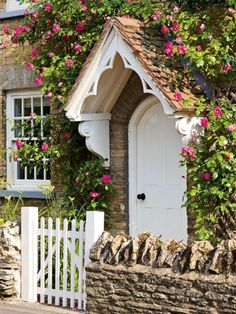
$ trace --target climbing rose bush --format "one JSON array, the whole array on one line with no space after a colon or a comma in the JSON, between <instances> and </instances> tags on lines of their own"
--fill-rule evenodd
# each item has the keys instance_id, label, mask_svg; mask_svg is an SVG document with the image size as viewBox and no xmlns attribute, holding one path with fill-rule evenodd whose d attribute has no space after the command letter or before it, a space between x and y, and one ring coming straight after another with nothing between
<instances>
[{"instance_id":1,"label":"climbing rose bush","mask_svg":"<svg viewBox=\"0 0 236 314\"><path fill-rule=\"evenodd\" d=\"M236 22L235 0L216 1L210 0L173 1L168 2L148 0L102 0L69 0L33 0L21 2L30 4L21 25L16 25L12 30L6 27L2 30L5 37L11 37L13 43L30 47L30 58L23 57L26 68L35 73L35 86L41 89L54 108L59 108L67 102L69 93L89 52L97 40L106 22L114 15L137 18L164 35L163 57L157 62L162 62L163 66L177 61L187 65L182 77L178 74L173 82L173 98L184 106L192 105L182 92L181 83L184 75L192 77L196 71L203 73L213 85L235 82ZM221 225L226 213L232 213L235 207L234 193L235 187L235 104L231 105L224 100L217 100L213 102L200 100L198 105L199 125L202 129L197 140L194 134L191 144L182 148L182 163L187 165L189 186L186 205L196 213L196 225L197 235L203 240L220 234L215 227ZM79 137L75 125L60 117L53 126L53 146L45 139L36 147L23 142L18 143L17 149L12 155L13 160L21 159L26 165L30 158L34 158L36 164L39 156L35 150L53 160L59 158L63 163L63 170L60 166L61 179L60 183L66 187L63 192L66 197L72 197L78 208L97 208L103 204L103 188L109 188L110 178L102 173L94 179L84 173L83 162L91 157L85 149L83 140ZM0 49L6 49L10 43L2 41ZM76 178L78 168L82 170ZM60 163L56 162L54 168Z\"/></svg>"},{"instance_id":2,"label":"climbing rose bush","mask_svg":"<svg viewBox=\"0 0 236 314\"><path fill-rule=\"evenodd\" d=\"M187 166L187 171L189 186L186 192L187 200L185 204L188 208L194 212L196 220L195 226L198 237L203 240L210 239L214 241L218 239L228 237L230 230L235 230L235 224L231 223L231 219L235 219L236 203L236 103L231 104L225 99L220 99L209 103L199 102L197 112L199 116L199 127L201 128L197 137L193 134L192 140L189 145L182 148L182 165Z\"/></svg>"}]
</instances>

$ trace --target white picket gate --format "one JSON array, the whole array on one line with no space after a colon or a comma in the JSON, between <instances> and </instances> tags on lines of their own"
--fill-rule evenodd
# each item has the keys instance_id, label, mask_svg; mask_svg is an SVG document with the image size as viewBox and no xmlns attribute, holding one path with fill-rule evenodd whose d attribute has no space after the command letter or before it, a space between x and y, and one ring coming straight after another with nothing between
<instances>
[{"instance_id":1,"label":"white picket gate","mask_svg":"<svg viewBox=\"0 0 236 314\"><path fill-rule=\"evenodd\" d=\"M44 217L40 219L40 223L38 226L38 209L33 207L24 207L21 212L22 218L22 287L21 296L24 301L32 302L36 302L38 298L41 303L54 304L52 305L74 308L81 310L85 310L86 306L85 271L85 267L89 262L89 252L91 247L104 230L104 213L100 212L87 212L86 217L86 222L80 221L78 227L75 220L69 223L66 219L62 223L58 217L54 222L51 217L46 221Z\"/></svg>"}]
</instances>

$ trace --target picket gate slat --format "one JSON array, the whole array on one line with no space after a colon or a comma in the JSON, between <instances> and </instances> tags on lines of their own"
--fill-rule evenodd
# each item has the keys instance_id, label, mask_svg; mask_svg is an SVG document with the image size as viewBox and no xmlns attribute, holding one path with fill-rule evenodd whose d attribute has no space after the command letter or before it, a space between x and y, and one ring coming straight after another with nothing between
<instances>
[{"instance_id":1,"label":"picket gate slat","mask_svg":"<svg viewBox=\"0 0 236 314\"><path fill-rule=\"evenodd\" d=\"M84 264L83 260L84 240L84 221L81 220L80 222L79 229L80 227L79 245L79 255L81 258L79 259L78 274L78 293L79 291L78 297L79 295L78 302L78 306L81 310L83 305L82 303L83 301L83 270Z\"/></svg>"},{"instance_id":2,"label":"picket gate slat","mask_svg":"<svg viewBox=\"0 0 236 314\"><path fill-rule=\"evenodd\" d=\"M67 219L64 219L63 224L63 291L67 291L67 277L68 259L68 240L67 236L68 228L68 223ZM64 294L63 299L63 301L62 306L65 307L67 306L67 298Z\"/></svg>"},{"instance_id":3,"label":"picket gate slat","mask_svg":"<svg viewBox=\"0 0 236 314\"><path fill-rule=\"evenodd\" d=\"M56 238L56 243L55 247L56 247L55 272L55 290L58 291L60 290L60 243L61 239L60 232L60 220L58 217L56 220L56 234L55 232ZM57 293L55 297L55 304L57 307L60 303L59 298L59 294Z\"/></svg>"},{"instance_id":4,"label":"picket gate slat","mask_svg":"<svg viewBox=\"0 0 236 314\"><path fill-rule=\"evenodd\" d=\"M75 254L71 254L71 261L70 276L71 290L72 296L70 299L70 307L73 308L74 308L75 303L74 301L75 287L74 283L75 273ZM76 226L76 221L74 220L72 220L71 227L72 234L71 237L71 252L75 252L76 249L75 244L76 236L75 238Z\"/></svg>"},{"instance_id":5,"label":"picket gate slat","mask_svg":"<svg viewBox=\"0 0 236 314\"><path fill-rule=\"evenodd\" d=\"M53 224L51 216L48 220L48 304L51 305L52 303L52 298L51 294L52 286L52 251L52 232Z\"/></svg>"},{"instance_id":6,"label":"picket gate slat","mask_svg":"<svg viewBox=\"0 0 236 314\"><path fill-rule=\"evenodd\" d=\"M44 268L45 258L45 233L44 235L45 229L45 220L43 216L40 221L40 266L42 271L40 277L40 285L41 289L40 294L40 303L44 303L45 301L45 296L44 292L45 284L45 276L44 272L45 266Z\"/></svg>"}]
</instances>

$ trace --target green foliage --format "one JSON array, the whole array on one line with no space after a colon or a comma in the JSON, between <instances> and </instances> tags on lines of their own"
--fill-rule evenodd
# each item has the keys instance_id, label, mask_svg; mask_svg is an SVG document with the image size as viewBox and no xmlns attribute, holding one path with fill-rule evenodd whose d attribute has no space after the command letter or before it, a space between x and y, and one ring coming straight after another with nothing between
<instances>
[{"instance_id":1,"label":"green foliage","mask_svg":"<svg viewBox=\"0 0 236 314\"><path fill-rule=\"evenodd\" d=\"M164 1L144 0L136 1L106 0L102 1L54 0L47 1L39 0L31 4L32 14L28 14L25 18L24 27L15 29L13 35L13 41L22 44L29 43L32 48L32 57L27 66L36 73L36 83L50 100L54 107L60 107L67 102L69 92L92 47L98 39L106 21L113 15L121 16L125 14L131 17L138 18L154 29L162 30L166 28L163 33L167 46L163 52L166 56L165 60L170 63L183 60L189 64L182 75L193 75L192 71L196 70L204 74L210 82L216 85L230 84L235 81L236 47L236 0L219 1L207 0ZM235 131L230 132L226 129L235 123L235 104L231 105L224 99L211 103L200 97L196 110L197 114L208 119L209 123L200 136L192 141L190 148L186 148L183 152L185 159L182 163L188 166L189 189L186 193L188 199L186 205L196 213L196 230L200 239L223 237L217 230L216 226L222 226L225 213L233 213L235 209ZM77 127L76 123L70 123L62 115L58 115L52 127L52 143L58 154L53 159L53 153L48 150L48 158L52 159L53 168L59 168L56 172L61 174L58 184L64 185L63 198L63 204L68 206L72 218L83 215L75 209L107 209L109 205L109 199L112 194L112 186L100 183L104 169L94 161L83 163L91 157L85 148L83 139L78 138ZM36 159L37 154L37 147L31 147L36 155L22 154L29 147L25 146L22 150L21 158L27 163L31 157ZM217 102L223 113L220 117L216 118L214 110ZM98 198L89 196L91 192L100 193ZM64 136L67 131L72 135L69 139ZM183 104L188 104L189 99L184 99ZM178 77L179 82L185 78Z\"/></svg>"},{"instance_id":2,"label":"green foliage","mask_svg":"<svg viewBox=\"0 0 236 314\"><path fill-rule=\"evenodd\" d=\"M201 131L200 135L194 136L190 146L195 152L192 160L185 154L186 146L182 150L183 159L182 164L187 166L187 170L189 185L187 192L186 190L187 201L185 205L196 213L196 223L195 225L197 234L200 239L207 239L216 240L228 236L224 228L231 229L236 228L230 222L229 218L227 218L228 225L224 226L224 216L231 217L235 217L236 207L236 158L235 154L236 150L236 103L232 104L224 99L219 100L210 104L205 103L204 111L202 111L204 99L200 102L198 112L201 117L200 122L204 127Z\"/></svg>"}]
</instances>

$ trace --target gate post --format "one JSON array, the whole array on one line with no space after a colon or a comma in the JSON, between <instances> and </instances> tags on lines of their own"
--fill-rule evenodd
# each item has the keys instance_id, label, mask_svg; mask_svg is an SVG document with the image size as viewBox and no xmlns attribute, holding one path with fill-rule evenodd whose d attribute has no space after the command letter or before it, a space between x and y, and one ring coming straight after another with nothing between
<instances>
[{"instance_id":1,"label":"gate post","mask_svg":"<svg viewBox=\"0 0 236 314\"><path fill-rule=\"evenodd\" d=\"M37 273L38 249L38 207L22 207L21 210L21 260L22 264L21 273L21 284L22 282L21 291L21 300L29 302L37 302Z\"/></svg>"},{"instance_id":2,"label":"gate post","mask_svg":"<svg viewBox=\"0 0 236 314\"><path fill-rule=\"evenodd\" d=\"M104 230L104 212L96 211L87 211L86 214L86 220L85 239L85 268L89 263L90 261L89 256L91 248L93 245L98 239L100 237Z\"/></svg>"}]
</instances>

